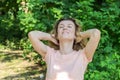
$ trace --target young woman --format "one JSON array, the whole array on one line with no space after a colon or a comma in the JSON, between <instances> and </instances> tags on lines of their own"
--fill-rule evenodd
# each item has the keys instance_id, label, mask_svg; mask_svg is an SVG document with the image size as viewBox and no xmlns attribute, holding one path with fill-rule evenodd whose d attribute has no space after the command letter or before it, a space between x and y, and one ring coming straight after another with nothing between
<instances>
[{"instance_id":1,"label":"young woman","mask_svg":"<svg viewBox=\"0 0 120 80\"><path fill-rule=\"evenodd\" d=\"M80 31L79 26L74 19L68 18L70 19L61 19L57 22L55 26L54 32L51 36L51 34L39 31L30 31L28 35L31 42L35 50L43 57L47 64L47 67L46 80L83 80L84 78L84 74L87 67L88 63L92 61L93 56L98 45L100 38L100 31L97 29L90 29L86 31L82 32ZM56 49L47 45L46 45L40 40L46 40L50 41L56 45L57 47ZM86 44L83 43L84 39L87 39L85 38L89 38L89 39Z\"/></svg>"}]
</instances>

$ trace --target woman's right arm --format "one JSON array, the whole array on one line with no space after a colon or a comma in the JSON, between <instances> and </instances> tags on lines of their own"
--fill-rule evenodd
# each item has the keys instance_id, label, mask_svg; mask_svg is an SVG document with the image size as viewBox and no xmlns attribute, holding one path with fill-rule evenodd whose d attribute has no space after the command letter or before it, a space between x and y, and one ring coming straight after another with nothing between
<instances>
[{"instance_id":1,"label":"woman's right arm","mask_svg":"<svg viewBox=\"0 0 120 80\"><path fill-rule=\"evenodd\" d=\"M51 41L56 44L57 44L57 41L49 34L44 32L38 31L32 31L28 33L28 38L29 36L30 42L31 42L34 49L40 54L41 54L42 57L44 57L46 53L47 49L47 46L40 40L47 40Z\"/></svg>"}]
</instances>

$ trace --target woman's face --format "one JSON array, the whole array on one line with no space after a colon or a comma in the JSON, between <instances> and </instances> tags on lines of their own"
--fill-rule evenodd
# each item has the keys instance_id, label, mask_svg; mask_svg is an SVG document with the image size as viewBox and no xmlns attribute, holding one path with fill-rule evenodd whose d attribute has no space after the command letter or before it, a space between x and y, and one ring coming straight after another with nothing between
<instances>
[{"instance_id":1,"label":"woman's face","mask_svg":"<svg viewBox=\"0 0 120 80\"><path fill-rule=\"evenodd\" d=\"M57 28L58 35L58 39L61 40L74 40L75 38L75 24L70 20L65 20L61 21L58 25L58 30Z\"/></svg>"}]
</instances>

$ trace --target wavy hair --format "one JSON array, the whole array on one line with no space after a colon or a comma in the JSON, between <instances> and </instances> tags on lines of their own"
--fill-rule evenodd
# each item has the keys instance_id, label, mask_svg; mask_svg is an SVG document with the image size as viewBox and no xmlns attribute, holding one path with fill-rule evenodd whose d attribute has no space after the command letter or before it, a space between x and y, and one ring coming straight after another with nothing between
<instances>
[{"instance_id":1,"label":"wavy hair","mask_svg":"<svg viewBox=\"0 0 120 80\"><path fill-rule=\"evenodd\" d=\"M76 39L74 41L73 45L73 49L77 51L80 49L83 49L85 47L87 40L83 40L80 34L80 30L81 32L82 30L81 26L77 24L76 20L72 18L62 18L58 20L55 25L53 30L51 32L51 36L57 40L59 44L59 40L57 39L58 33L58 31L57 31L59 23L64 20L69 20L73 22L75 26L75 33ZM49 42L49 46L52 47L57 50L59 49L59 46L54 44L55 43ZM54 37L53 35L54 33Z\"/></svg>"}]
</instances>

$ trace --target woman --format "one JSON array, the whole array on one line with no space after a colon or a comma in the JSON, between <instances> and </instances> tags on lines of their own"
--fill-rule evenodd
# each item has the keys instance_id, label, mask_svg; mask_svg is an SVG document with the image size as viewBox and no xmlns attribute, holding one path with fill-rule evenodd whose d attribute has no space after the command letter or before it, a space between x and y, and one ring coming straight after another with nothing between
<instances>
[{"instance_id":1,"label":"woman","mask_svg":"<svg viewBox=\"0 0 120 80\"><path fill-rule=\"evenodd\" d=\"M47 69L46 80L83 80L84 78L84 74L87 67L88 63L92 61L93 56L98 45L100 38L100 31L97 29L90 29L86 31L83 32L79 31L79 25L77 25L75 20L70 18L68 19L61 19L56 23L55 27L54 34L51 34L53 35L44 32L38 31L30 31L28 35L31 42L35 50L43 57L47 64ZM56 49L44 44L41 40L47 40L52 42L58 46L57 51ZM87 38L89 38L89 39L86 45L83 44L83 40Z\"/></svg>"}]
</instances>

